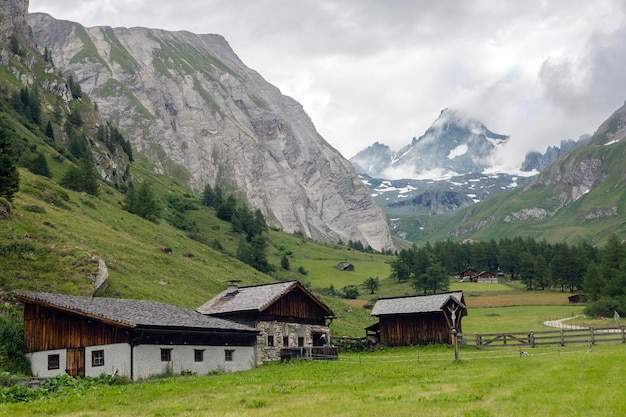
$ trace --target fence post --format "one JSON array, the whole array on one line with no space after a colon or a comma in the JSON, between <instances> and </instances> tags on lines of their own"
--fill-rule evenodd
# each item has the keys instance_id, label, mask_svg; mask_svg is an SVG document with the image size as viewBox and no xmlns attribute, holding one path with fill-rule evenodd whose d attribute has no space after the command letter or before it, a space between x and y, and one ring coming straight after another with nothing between
<instances>
[{"instance_id":1,"label":"fence post","mask_svg":"<svg viewBox=\"0 0 626 417\"><path fill-rule=\"evenodd\" d=\"M620 326L622 338L622 343L626 343L626 339L625 326L623 325Z\"/></svg>"},{"instance_id":2,"label":"fence post","mask_svg":"<svg viewBox=\"0 0 626 417\"><path fill-rule=\"evenodd\" d=\"M565 346L564 339L564 331L561 327L560 332L560 336L561 346Z\"/></svg>"},{"instance_id":3,"label":"fence post","mask_svg":"<svg viewBox=\"0 0 626 417\"><path fill-rule=\"evenodd\" d=\"M590 339L592 344L595 344L595 338L594 327L590 327L589 330L590 328L590 338L592 339Z\"/></svg>"},{"instance_id":4,"label":"fence post","mask_svg":"<svg viewBox=\"0 0 626 417\"><path fill-rule=\"evenodd\" d=\"M478 349L481 345L481 336L480 334L476 334L475 336L476 340L476 346Z\"/></svg>"},{"instance_id":5,"label":"fence post","mask_svg":"<svg viewBox=\"0 0 626 417\"><path fill-rule=\"evenodd\" d=\"M535 346L535 342L534 331L531 330L529 334L529 342L530 346L534 348Z\"/></svg>"}]
</instances>

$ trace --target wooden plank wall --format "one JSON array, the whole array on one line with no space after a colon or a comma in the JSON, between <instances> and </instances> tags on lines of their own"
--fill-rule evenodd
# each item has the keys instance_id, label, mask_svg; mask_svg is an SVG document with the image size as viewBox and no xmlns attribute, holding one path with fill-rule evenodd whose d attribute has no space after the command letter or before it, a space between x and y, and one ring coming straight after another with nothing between
<instances>
[{"instance_id":1,"label":"wooden plank wall","mask_svg":"<svg viewBox=\"0 0 626 417\"><path fill-rule=\"evenodd\" d=\"M280 298L264 311L263 311L260 319L264 321L280 320L281 321L290 321L310 324L325 325L325 312L320 306L316 304L307 296L298 290L294 290Z\"/></svg>"},{"instance_id":2,"label":"wooden plank wall","mask_svg":"<svg viewBox=\"0 0 626 417\"><path fill-rule=\"evenodd\" d=\"M430 344L432 343L447 344L451 343L451 336L449 326L442 312L437 313L406 315L380 316L380 339L381 344L389 346L404 346Z\"/></svg>"},{"instance_id":3,"label":"wooden plank wall","mask_svg":"<svg viewBox=\"0 0 626 417\"><path fill-rule=\"evenodd\" d=\"M106 324L79 316L32 304L25 304L24 315L24 338L26 352L32 352L56 349L73 348L114 343L124 343L129 341L129 335L127 329Z\"/></svg>"}]
</instances>

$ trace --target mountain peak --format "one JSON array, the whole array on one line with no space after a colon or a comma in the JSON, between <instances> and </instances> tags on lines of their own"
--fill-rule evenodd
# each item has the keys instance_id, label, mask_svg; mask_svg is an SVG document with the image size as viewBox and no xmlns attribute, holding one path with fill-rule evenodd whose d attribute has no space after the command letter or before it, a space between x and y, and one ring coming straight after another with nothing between
<instances>
[{"instance_id":1,"label":"mountain peak","mask_svg":"<svg viewBox=\"0 0 626 417\"><path fill-rule=\"evenodd\" d=\"M437 179L454 175L480 173L491 166L491 159L496 149L508 140L508 136L493 133L480 122L457 110L445 108L423 135L412 139L411 143L393 153L389 148L369 147L350 159L358 172L375 177L394 179L406 178L411 179Z\"/></svg>"}]
</instances>

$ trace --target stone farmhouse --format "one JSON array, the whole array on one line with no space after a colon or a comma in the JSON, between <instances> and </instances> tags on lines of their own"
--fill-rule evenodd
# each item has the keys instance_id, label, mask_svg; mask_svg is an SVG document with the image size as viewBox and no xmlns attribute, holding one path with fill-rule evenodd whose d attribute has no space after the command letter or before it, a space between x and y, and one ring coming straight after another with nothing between
<instances>
[{"instance_id":1,"label":"stone farmhouse","mask_svg":"<svg viewBox=\"0 0 626 417\"><path fill-rule=\"evenodd\" d=\"M332 310L298 281L290 281L278 283L245 287L230 286L224 291L197 309L202 314L234 321L257 329L258 333L255 345L256 349L256 364L265 362L294 357L321 358L337 357L337 349L326 345L330 335L329 326L335 316Z\"/></svg>"}]
</instances>

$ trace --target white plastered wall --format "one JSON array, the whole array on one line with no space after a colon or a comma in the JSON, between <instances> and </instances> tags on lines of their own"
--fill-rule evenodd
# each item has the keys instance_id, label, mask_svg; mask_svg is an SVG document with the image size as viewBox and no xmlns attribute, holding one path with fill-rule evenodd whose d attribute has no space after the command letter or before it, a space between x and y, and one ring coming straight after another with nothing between
<instances>
[{"instance_id":1,"label":"white plastered wall","mask_svg":"<svg viewBox=\"0 0 626 417\"><path fill-rule=\"evenodd\" d=\"M175 374L187 371L203 375L215 370L227 372L249 370L255 366L255 351L253 346L218 346L186 345L139 345L134 347L134 379L143 379L153 376L167 373L168 370ZM161 349L171 349L171 362L161 362ZM204 350L202 362L195 362L194 350ZM225 350L233 350L233 361L225 361Z\"/></svg>"},{"instance_id":2,"label":"white plastered wall","mask_svg":"<svg viewBox=\"0 0 626 417\"><path fill-rule=\"evenodd\" d=\"M98 376L102 374L112 375L116 374L130 378L130 345L126 343L119 344L114 344L99 346L91 346L85 348L85 376L94 377ZM104 365L100 366L93 366L92 361L92 350L104 350Z\"/></svg>"},{"instance_id":3,"label":"white plastered wall","mask_svg":"<svg viewBox=\"0 0 626 417\"><path fill-rule=\"evenodd\" d=\"M134 347L133 367L134 371L133 376L135 380L168 373L168 365L173 374L179 374L183 371L188 371L201 375L208 374L212 371L230 372L248 370L256 365L255 348L251 346L239 346L167 345L139 345ZM85 348L85 376L94 377L104 374L131 377L131 345L123 343L98 346L90 346ZM60 349L25 354L31 361L31 368L34 375L40 377L52 377L65 374L66 367L66 349ZM92 366L92 354L93 350L104 350L104 366ZM48 355L59 354L59 369L48 370ZM161 349L171 349L171 362L161 362ZM195 349L204 350L202 362L195 362ZM225 350L232 350L232 361L225 361Z\"/></svg>"},{"instance_id":4,"label":"white plastered wall","mask_svg":"<svg viewBox=\"0 0 626 417\"><path fill-rule=\"evenodd\" d=\"M31 362L31 370L34 376L41 377L53 377L59 375L65 374L66 364L66 349L58 349L56 350L52 350L29 353L25 355ZM48 370L48 355L59 354L59 369Z\"/></svg>"}]
</instances>

